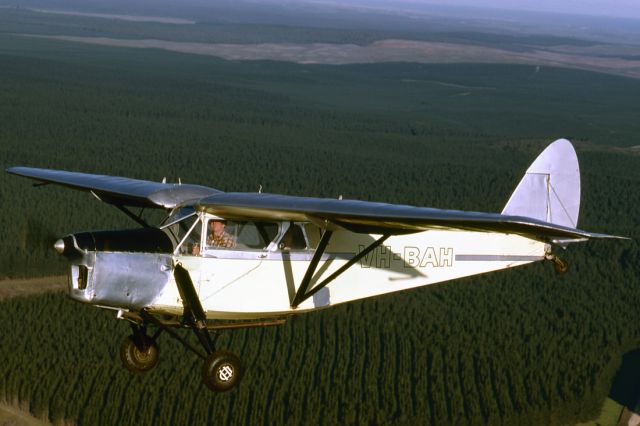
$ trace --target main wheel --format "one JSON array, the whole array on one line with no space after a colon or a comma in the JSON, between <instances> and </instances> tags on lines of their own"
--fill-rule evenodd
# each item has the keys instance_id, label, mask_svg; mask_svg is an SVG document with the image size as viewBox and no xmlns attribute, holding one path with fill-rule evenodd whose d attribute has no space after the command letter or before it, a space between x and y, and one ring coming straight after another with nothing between
<instances>
[{"instance_id":1,"label":"main wheel","mask_svg":"<svg viewBox=\"0 0 640 426\"><path fill-rule=\"evenodd\" d=\"M134 336L127 336L122 342L120 349L120 357L125 368L132 372L139 373L144 373L151 370L157 365L159 357L159 349L155 342L148 336L144 334L140 334L140 341L137 345Z\"/></svg>"},{"instance_id":2,"label":"main wheel","mask_svg":"<svg viewBox=\"0 0 640 426\"><path fill-rule=\"evenodd\" d=\"M214 352L208 356L203 365L202 374L204 384L210 389L219 392L225 392L237 385L242 377L243 371L240 359L234 354L228 351L222 350Z\"/></svg>"}]
</instances>

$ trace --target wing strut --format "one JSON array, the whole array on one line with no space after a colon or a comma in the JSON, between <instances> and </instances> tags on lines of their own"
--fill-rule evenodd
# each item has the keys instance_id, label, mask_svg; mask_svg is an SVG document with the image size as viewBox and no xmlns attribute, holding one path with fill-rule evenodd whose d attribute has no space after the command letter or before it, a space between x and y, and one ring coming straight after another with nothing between
<instances>
[{"instance_id":1,"label":"wing strut","mask_svg":"<svg viewBox=\"0 0 640 426\"><path fill-rule=\"evenodd\" d=\"M214 344L208 331L206 321L206 315L192 281L189 273L181 264L177 264L174 268L174 274L177 286L184 305L183 318L186 323L192 328L201 344L209 356L214 350Z\"/></svg>"},{"instance_id":2,"label":"wing strut","mask_svg":"<svg viewBox=\"0 0 640 426\"><path fill-rule=\"evenodd\" d=\"M300 303L308 298L307 294L306 294L312 278L319 262L333 233L331 230L325 229L307 270L304 277L291 305L292 308L296 308Z\"/></svg>"},{"instance_id":3,"label":"wing strut","mask_svg":"<svg viewBox=\"0 0 640 426\"><path fill-rule=\"evenodd\" d=\"M113 204L113 205L137 223L146 228L149 228L150 226L147 222L143 220L141 216L142 214L143 208L140 212L140 215L136 215L124 206L125 205L119 204Z\"/></svg>"},{"instance_id":4,"label":"wing strut","mask_svg":"<svg viewBox=\"0 0 640 426\"><path fill-rule=\"evenodd\" d=\"M325 249L331 234L326 239L327 241L323 244L326 233L331 231L325 231L313 257L311 262L300 287L291 305L292 308L296 308L301 303L311 297L364 257L374 250L390 237L390 234L385 234L372 243L324 280L315 286L308 292L308 288L311 278L315 272L317 264Z\"/></svg>"},{"instance_id":5,"label":"wing strut","mask_svg":"<svg viewBox=\"0 0 640 426\"><path fill-rule=\"evenodd\" d=\"M97 199L102 202L105 202L113 205L137 223L146 228L150 227L149 224L142 219L142 214L145 208L142 208L137 216L124 206L124 204L119 202L111 202L104 198L105 197L100 197L97 193L92 190L89 192ZM48 184L51 182L44 182L42 184Z\"/></svg>"}]
</instances>

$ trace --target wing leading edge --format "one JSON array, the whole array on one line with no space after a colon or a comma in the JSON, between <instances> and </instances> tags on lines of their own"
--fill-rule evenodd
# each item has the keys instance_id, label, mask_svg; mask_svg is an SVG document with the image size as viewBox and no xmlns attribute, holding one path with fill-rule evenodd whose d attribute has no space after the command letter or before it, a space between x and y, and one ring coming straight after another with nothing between
<instances>
[{"instance_id":1,"label":"wing leading edge","mask_svg":"<svg viewBox=\"0 0 640 426\"><path fill-rule=\"evenodd\" d=\"M604 234L593 233L525 217L489 213L449 210L353 200L345 200L291 196L260 193L218 193L202 199L196 205L196 209L224 217L322 222L327 222L357 232L397 235L435 229L454 229L472 231L512 233L550 242L559 241L610 238L621 238Z\"/></svg>"},{"instance_id":2,"label":"wing leading edge","mask_svg":"<svg viewBox=\"0 0 640 426\"><path fill-rule=\"evenodd\" d=\"M57 170L23 167L13 167L5 170L9 173L33 179L45 183L57 184L74 189L92 192L102 200L111 204L136 207L145 207L170 209L187 202L196 200L221 192L216 189L198 185L186 184L171 184L121 177L90 174Z\"/></svg>"}]
</instances>

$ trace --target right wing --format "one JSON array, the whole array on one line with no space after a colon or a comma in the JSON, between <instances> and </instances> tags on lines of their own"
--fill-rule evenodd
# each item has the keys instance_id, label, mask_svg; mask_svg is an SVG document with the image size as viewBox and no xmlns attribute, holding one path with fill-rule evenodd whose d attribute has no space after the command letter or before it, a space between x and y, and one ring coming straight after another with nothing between
<instances>
[{"instance_id":1,"label":"right wing","mask_svg":"<svg viewBox=\"0 0 640 426\"><path fill-rule=\"evenodd\" d=\"M616 236L590 232L546 222L533 218L490 213L450 210L354 200L301 197L262 193L233 193L223 192L204 198L194 205L197 210L202 210L225 218L273 220L309 221L317 223L330 223L355 232L364 233L397 235L436 229L508 233L520 235L546 242L565 241L579 241L587 239L621 238Z\"/></svg>"},{"instance_id":2,"label":"right wing","mask_svg":"<svg viewBox=\"0 0 640 426\"><path fill-rule=\"evenodd\" d=\"M103 201L111 204L123 206L171 209L188 201L194 201L222 192L213 188L190 184L163 183L122 177L90 174L57 170L23 167L12 167L6 170L9 173L37 180L43 183L52 183L79 190L91 192Z\"/></svg>"}]
</instances>

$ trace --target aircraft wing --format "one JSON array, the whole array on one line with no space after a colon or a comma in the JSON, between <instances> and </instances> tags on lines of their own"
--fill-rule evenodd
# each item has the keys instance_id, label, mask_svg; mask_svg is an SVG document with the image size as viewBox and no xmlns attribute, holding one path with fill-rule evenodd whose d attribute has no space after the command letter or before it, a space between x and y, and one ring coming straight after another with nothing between
<instances>
[{"instance_id":1,"label":"aircraft wing","mask_svg":"<svg viewBox=\"0 0 640 426\"><path fill-rule=\"evenodd\" d=\"M90 191L103 201L112 204L125 206L159 208L170 209L185 202L199 199L221 192L216 189L198 185L186 184L164 183L120 177L72 172L57 170L23 167L11 167L6 172L40 181L45 184L52 183L79 190Z\"/></svg>"},{"instance_id":2,"label":"aircraft wing","mask_svg":"<svg viewBox=\"0 0 640 426\"><path fill-rule=\"evenodd\" d=\"M397 235L433 229L455 229L473 231L513 233L549 242L607 238L621 238L603 234L593 233L525 217L488 213L449 210L353 200L329 199L258 193L218 193L202 199L195 205L197 210L203 210L221 217L301 221L326 222L355 232Z\"/></svg>"}]
</instances>

